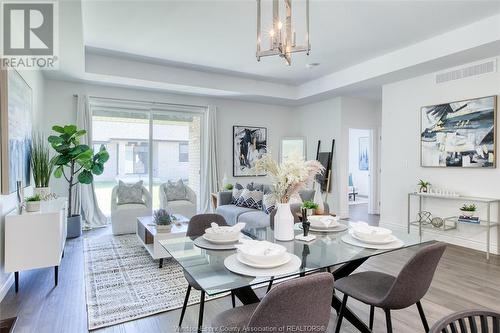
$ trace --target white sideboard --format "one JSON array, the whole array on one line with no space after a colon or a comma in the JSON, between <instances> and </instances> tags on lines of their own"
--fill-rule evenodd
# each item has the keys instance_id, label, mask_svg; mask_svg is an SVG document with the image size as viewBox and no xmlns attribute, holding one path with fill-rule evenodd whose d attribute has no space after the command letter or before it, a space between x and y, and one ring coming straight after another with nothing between
<instances>
[{"instance_id":1,"label":"white sideboard","mask_svg":"<svg viewBox=\"0 0 500 333\"><path fill-rule=\"evenodd\" d=\"M17 209L5 216L5 272L15 272L15 289L17 293L19 289L19 272L23 270L54 267L55 279L55 284L57 287L58 277L58 268L64 253L67 226L66 223L66 198L60 198L52 200L41 202L41 209L37 212L25 212L18 214Z\"/></svg>"}]
</instances>

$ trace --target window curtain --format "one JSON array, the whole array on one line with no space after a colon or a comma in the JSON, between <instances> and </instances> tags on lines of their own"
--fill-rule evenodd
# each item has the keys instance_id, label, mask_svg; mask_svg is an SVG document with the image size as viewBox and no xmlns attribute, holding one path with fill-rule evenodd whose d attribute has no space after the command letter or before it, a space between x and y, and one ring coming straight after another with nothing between
<instances>
[{"instance_id":1,"label":"window curtain","mask_svg":"<svg viewBox=\"0 0 500 333\"><path fill-rule=\"evenodd\" d=\"M217 108L214 106L208 106L207 115L206 119L207 123L205 139L205 143L204 143L206 155L203 161L202 169L203 173L202 187L200 192L200 202L201 206L199 211L203 213L212 212L213 208L211 204L211 193L217 192L218 188L218 183L217 140Z\"/></svg>"},{"instance_id":2,"label":"window curtain","mask_svg":"<svg viewBox=\"0 0 500 333\"><path fill-rule=\"evenodd\" d=\"M81 209L82 217L85 221L84 225L84 229L89 229L106 226L108 222L106 216L101 211L98 204L93 183L86 185L80 185ZM83 129L87 131L86 135L81 138L82 144L87 144L92 150L92 117L89 105L88 97L86 95L80 96L77 97L77 126L79 129Z\"/></svg>"}]
</instances>

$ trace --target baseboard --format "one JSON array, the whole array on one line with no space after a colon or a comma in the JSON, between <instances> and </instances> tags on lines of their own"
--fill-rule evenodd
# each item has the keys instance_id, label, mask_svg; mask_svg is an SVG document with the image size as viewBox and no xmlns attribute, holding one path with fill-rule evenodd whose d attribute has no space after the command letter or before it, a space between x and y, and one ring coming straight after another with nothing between
<instances>
[{"instance_id":1,"label":"baseboard","mask_svg":"<svg viewBox=\"0 0 500 333\"><path fill-rule=\"evenodd\" d=\"M0 302L2 301L5 296L8 292L10 288L14 282L14 277L12 273L10 273L9 276L3 285L1 286L0 291Z\"/></svg>"},{"instance_id":2,"label":"baseboard","mask_svg":"<svg viewBox=\"0 0 500 333\"><path fill-rule=\"evenodd\" d=\"M472 249L484 252L486 252L486 244L487 243L455 235L454 236L448 235L447 236L446 232L436 230L436 231L429 229L423 229L423 233L428 235L432 235L435 240L442 241L451 244ZM407 231L407 226L402 225L393 223L380 221L380 226L383 226L393 230L403 231ZM493 241L490 245L490 253L493 254L500 255L498 244ZM412 232L418 232L418 226L412 226L411 229Z\"/></svg>"}]
</instances>

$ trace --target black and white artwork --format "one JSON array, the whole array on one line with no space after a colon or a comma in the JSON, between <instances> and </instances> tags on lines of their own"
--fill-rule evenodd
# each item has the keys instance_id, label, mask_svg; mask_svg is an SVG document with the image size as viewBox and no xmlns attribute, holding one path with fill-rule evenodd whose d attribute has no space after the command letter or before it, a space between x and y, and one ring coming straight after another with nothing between
<instances>
[{"instance_id":1,"label":"black and white artwork","mask_svg":"<svg viewBox=\"0 0 500 333\"><path fill-rule=\"evenodd\" d=\"M233 176L237 177L242 176L256 176L255 171L251 169L254 167L256 161L262 158L262 157L267 151L267 129L263 127L233 126ZM259 176L265 176L265 174L256 174Z\"/></svg>"},{"instance_id":2,"label":"black and white artwork","mask_svg":"<svg viewBox=\"0 0 500 333\"><path fill-rule=\"evenodd\" d=\"M496 108L497 96L486 97L443 104L421 107L421 166L426 167L456 167L479 168L493 168L497 166L495 162L496 144L495 140Z\"/></svg>"}]
</instances>

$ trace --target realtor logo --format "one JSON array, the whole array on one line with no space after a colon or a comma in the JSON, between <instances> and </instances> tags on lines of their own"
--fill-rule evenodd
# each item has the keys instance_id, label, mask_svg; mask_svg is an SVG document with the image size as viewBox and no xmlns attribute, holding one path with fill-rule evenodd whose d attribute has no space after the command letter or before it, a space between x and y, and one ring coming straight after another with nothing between
<instances>
[{"instance_id":1,"label":"realtor logo","mask_svg":"<svg viewBox=\"0 0 500 333\"><path fill-rule=\"evenodd\" d=\"M51 2L4 2L2 5L2 36L3 38L1 67L7 67L23 69L54 69L57 61L56 51L57 41L57 3Z\"/></svg>"}]
</instances>

